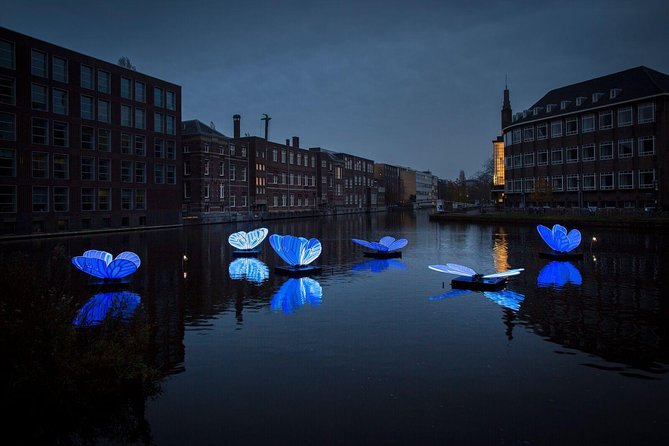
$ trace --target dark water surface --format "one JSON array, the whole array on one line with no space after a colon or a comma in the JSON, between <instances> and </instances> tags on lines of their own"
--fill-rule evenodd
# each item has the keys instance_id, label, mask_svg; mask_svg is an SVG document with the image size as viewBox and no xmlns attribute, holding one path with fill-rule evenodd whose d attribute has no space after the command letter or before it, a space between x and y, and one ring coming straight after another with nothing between
<instances>
[{"instance_id":1,"label":"dark water surface","mask_svg":"<svg viewBox=\"0 0 669 446\"><path fill-rule=\"evenodd\" d=\"M537 257L544 248L534 226L439 224L429 222L426 213L389 213L320 219L265 222L270 232L320 238L324 251L316 263L323 266L323 273L306 283L307 296L300 294L299 284L284 285L288 279L275 275L273 267L282 263L266 241L259 259L269 268L269 279L259 284L230 278L231 250L226 241L230 232L255 228L251 223L3 244L0 251L30 250L38 264L59 244L69 257L95 247L115 253L128 249L137 252L143 261L129 288L141 296L140 310L155 324L152 340L156 361L167 370L160 395L144 404L145 442L159 445L206 444L556 444L668 444L669 432L669 298L667 292L669 235L659 232L583 229L583 260L552 267L563 274L552 280L544 269L550 262ZM524 266L525 272L511 279L507 289L517 294L502 296L474 292L433 300L449 292L451 276L428 270L428 264L458 262L484 273ZM369 262L350 238L377 240L386 234L409 239L401 260ZM92 294L83 275L73 268L67 280L83 302ZM321 287L322 298L308 294Z\"/></svg>"}]
</instances>

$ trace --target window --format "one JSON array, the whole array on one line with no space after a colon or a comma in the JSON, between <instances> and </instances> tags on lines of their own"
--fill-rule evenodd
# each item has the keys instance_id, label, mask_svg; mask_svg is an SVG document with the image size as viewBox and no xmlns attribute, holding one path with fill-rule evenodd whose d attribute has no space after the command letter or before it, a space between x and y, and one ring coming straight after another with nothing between
<instances>
[{"instance_id":1,"label":"window","mask_svg":"<svg viewBox=\"0 0 669 446\"><path fill-rule=\"evenodd\" d=\"M230 167L230 180L233 181L235 180L236 172L236 166L232 165Z\"/></svg>"},{"instance_id":2,"label":"window","mask_svg":"<svg viewBox=\"0 0 669 446\"><path fill-rule=\"evenodd\" d=\"M145 87L144 83L137 81L135 81L135 100L139 102L145 102Z\"/></svg>"},{"instance_id":3,"label":"window","mask_svg":"<svg viewBox=\"0 0 669 446\"><path fill-rule=\"evenodd\" d=\"M98 121L101 122L110 123L111 121L110 109L110 105L109 101L101 100L97 100L98 114Z\"/></svg>"},{"instance_id":4,"label":"window","mask_svg":"<svg viewBox=\"0 0 669 446\"><path fill-rule=\"evenodd\" d=\"M512 132L505 132L504 135L504 143L505 147L510 147L508 146L512 145ZM321 167L325 168L326 161L322 161L323 166Z\"/></svg>"},{"instance_id":5,"label":"window","mask_svg":"<svg viewBox=\"0 0 669 446\"><path fill-rule=\"evenodd\" d=\"M49 143L48 132L48 120L40 118L32 118L32 135L31 140L33 144L41 144L45 145Z\"/></svg>"},{"instance_id":6,"label":"window","mask_svg":"<svg viewBox=\"0 0 669 446\"><path fill-rule=\"evenodd\" d=\"M111 210L111 190L107 188L99 188L97 197L98 199L98 210L103 211L107 211Z\"/></svg>"},{"instance_id":7,"label":"window","mask_svg":"<svg viewBox=\"0 0 669 446\"><path fill-rule=\"evenodd\" d=\"M11 141L15 140L15 117L13 114L0 112L0 140L4 140Z\"/></svg>"},{"instance_id":8,"label":"window","mask_svg":"<svg viewBox=\"0 0 669 446\"><path fill-rule=\"evenodd\" d=\"M155 164L154 167L154 180L155 184L164 184L165 182L165 169L163 164Z\"/></svg>"},{"instance_id":9,"label":"window","mask_svg":"<svg viewBox=\"0 0 669 446\"><path fill-rule=\"evenodd\" d=\"M164 129L163 128L163 115L160 113L154 113L154 131L159 133L163 133Z\"/></svg>"},{"instance_id":10,"label":"window","mask_svg":"<svg viewBox=\"0 0 669 446\"><path fill-rule=\"evenodd\" d=\"M525 153L524 156L524 166L527 167L533 167L535 162L535 156L534 152L529 152L531 153Z\"/></svg>"},{"instance_id":11,"label":"window","mask_svg":"<svg viewBox=\"0 0 669 446\"><path fill-rule=\"evenodd\" d=\"M132 203L133 193L132 189L121 189L121 209L124 210L132 210Z\"/></svg>"},{"instance_id":12,"label":"window","mask_svg":"<svg viewBox=\"0 0 669 446\"><path fill-rule=\"evenodd\" d=\"M15 105L15 82L13 78L11 78L0 76L0 104L4 104Z\"/></svg>"},{"instance_id":13,"label":"window","mask_svg":"<svg viewBox=\"0 0 669 446\"><path fill-rule=\"evenodd\" d=\"M600 173L600 190L612 190L614 187L614 176L612 172L607 172L605 173Z\"/></svg>"},{"instance_id":14,"label":"window","mask_svg":"<svg viewBox=\"0 0 669 446\"><path fill-rule=\"evenodd\" d=\"M121 105L121 126L130 127L132 127L132 119L131 115L132 115L131 107L128 105Z\"/></svg>"},{"instance_id":15,"label":"window","mask_svg":"<svg viewBox=\"0 0 669 446\"><path fill-rule=\"evenodd\" d=\"M42 85L36 84L31 84L31 105L33 110L48 111L47 87Z\"/></svg>"},{"instance_id":16,"label":"window","mask_svg":"<svg viewBox=\"0 0 669 446\"><path fill-rule=\"evenodd\" d=\"M612 159L613 157L613 143L611 142L603 142L605 143L600 143L600 154L599 159L602 160Z\"/></svg>"},{"instance_id":17,"label":"window","mask_svg":"<svg viewBox=\"0 0 669 446\"><path fill-rule=\"evenodd\" d=\"M53 55L52 62L52 79L60 82L67 83L68 79L67 66L67 61L64 59Z\"/></svg>"},{"instance_id":18,"label":"window","mask_svg":"<svg viewBox=\"0 0 669 446\"><path fill-rule=\"evenodd\" d=\"M554 191L559 192L563 190L563 177L561 176L554 176L553 175L551 184L553 192Z\"/></svg>"},{"instance_id":19,"label":"window","mask_svg":"<svg viewBox=\"0 0 669 446\"><path fill-rule=\"evenodd\" d=\"M97 88L98 92L108 94L111 90L110 73L102 70L98 70L97 83Z\"/></svg>"},{"instance_id":20,"label":"window","mask_svg":"<svg viewBox=\"0 0 669 446\"><path fill-rule=\"evenodd\" d=\"M509 155L504 157L505 167L505 169L512 169L513 167L513 157ZM323 177L323 180L325 180L325 177Z\"/></svg>"},{"instance_id":21,"label":"window","mask_svg":"<svg viewBox=\"0 0 669 446\"><path fill-rule=\"evenodd\" d=\"M121 160L121 181L127 183L128 183L132 182L133 172L133 165L132 161L128 160Z\"/></svg>"},{"instance_id":22,"label":"window","mask_svg":"<svg viewBox=\"0 0 669 446\"><path fill-rule=\"evenodd\" d=\"M655 121L655 103L647 103L645 104L640 104L638 107L638 124L653 122Z\"/></svg>"},{"instance_id":23,"label":"window","mask_svg":"<svg viewBox=\"0 0 669 446\"><path fill-rule=\"evenodd\" d=\"M52 141L54 146L65 147L69 147L69 124L64 122L53 121L53 137Z\"/></svg>"},{"instance_id":24,"label":"window","mask_svg":"<svg viewBox=\"0 0 669 446\"><path fill-rule=\"evenodd\" d=\"M166 168L166 183L169 184L176 184L176 166L174 165L167 165Z\"/></svg>"},{"instance_id":25,"label":"window","mask_svg":"<svg viewBox=\"0 0 669 446\"><path fill-rule=\"evenodd\" d=\"M633 156L633 139L626 139L618 141L618 158L629 158Z\"/></svg>"},{"instance_id":26,"label":"window","mask_svg":"<svg viewBox=\"0 0 669 446\"><path fill-rule=\"evenodd\" d=\"M167 140L166 143L166 158L171 160L175 160L176 158L176 141L174 140Z\"/></svg>"},{"instance_id":27,"label":"window","mask_svg":"<svg viewBox=\"0 0 669 446\"><path fill-rule=\"evenodd\" d=\"M111 159L101 158L98 161L98 181L111 181Z\"/></svg>"},{"instance_id":28,"label":"window","mask_svg":"<svg viewBox=\"0 0 669 446\"><path fill-rule=\"evenodd\" d=\"M241 157L245 158L247 153L247 149L246 146L242 146L241 149ZM264 156L263 157L264 159Z\"/></svg>"},{"instance_id":29,"label":"window","mask_svg":"<svg viewBox=\"0 0 669 446\"><path fill-rule=\"evenodd\" d=\"M53 88L52 91L52 105L53 113L64 115L68 115L68 92L64 90Z\"/></svg>"},{"instance_id":30,"label":"window","mask_svg":"<svg viewBox=\"0 0 669 446\"><path fill-rule=\"evenodd\" d=\"M562 121L552 121L551 124L551 138L554 138L562 136Z\"/></svg>"},{"instance_id":31,"label":"window","mask_svg":"<svg viewBox=\"0 0 669 446\"><path fill-rule=\"evenodd\" d=\"M163 107L163 92L162 88L154 87L154 105L157 107Z\"/></svg>"},{"instance_id":32,"label":"window","mask_svg":"<svg viewBox=\"0 0 669 446\"><path fill-rule=\"evenodd\" d=\"M649 189L655 187L655 169L650 170L645 170L639 171L639 188L644 189Z\"/></svg>"},{"instance_id":33,"label":"window","mask_svg":"<svg viewBox=\"0 0 669 446\"><path fill-rule=\"evenodd\" d=\"M81 180L90 181L95 180L95 158L89 157L81 157Z\"/></svg>"},{"instance_id":34,"label":"window","mask_svg":"<svg viewBox=\"0 0 669 446\"><path fill-rule=\"evenodd\" d=\"M47 54L41 51L31 49L31 74L41 77L48 77L47 64Z\"/></svg>"},{"instance_id":35,"label":"window","mask_svg":"<svg viewBox=\"0 0 669 446\"><path fill-rule=\"evenodd\" d=\"M191 197L191 186L190 182L184 182L183 184L184 190L183 188L184 194L184 199L190 199Z\"/></svg>"},{"instance_id":36,"label":"window","mask_svg":"<svg viewBox=\"0 0 669 446\"><path fill-rule=\"evenodd\" d=\"M565 123L565 134L568 135L572 135L577 133L578 131L578 121L575 117L571 119L567 119Z\"/></svg>"},{"instance_id":37,"label":"window","mask_svg":"<svg viewBox=\"0 0 669 446\"><path fill-rule=\"evenodd\" d=\"M523 130L523 140L526 142L535 140L534 139L534 127L525 127Z\"/></svg>"},{"instance_id":38,"label":"window","mask_svg":"<svg viewBox=\"0 0 669 446\"><path fill-rule=\"evenodd\" d=\"M12 69L16 68L15 67L15 48L13 43L4 40L0 40L0 67Z\"/></svg>"},{"instance_id":39,"label":"window","mask_svg":"<svg viewBox=\"0 0 669 446\"><path fill-rule=\"evenodd\" d=\"M514 181L514 192L523 192L522 185L523 187L523 180L519 179ZM356 194L355 199L356 205L358 201L358 198Z\"/></svg>"},{"instance_id":40,"label":"window","mask_svg":"<svg viewBox=\"0 0 669 446\"><path fill-rule=\"evenodd\" d=\"M514 183L513 180L506 180L505 188L505 192L509 193L514 192L513 187Z\"/></svg>"},{"instance_id":41,"label":"window","mask_svg":"<svg viewBox=\"0 0 669 446\"><path fill-rule=\"evenodd\" d=\"M53 187L53 195L54 211L59 212L65 212L69 211L69 187Z\"/></svg>"},{"instance_id":42,"label":"window","mask_svg":"<svg viewBox=\"0 0 669 446\"><path fill-rule=\"evenodd\" d=\"M132 99L132 80L124 77L121 77L121 85L120 83L121 91L121 97L127 99Z\"/></svg>"},{"instance_id":43,"label":"window","mask_svg":"<svg viewBox=\"0 0 669 446\"><path fill-rule=\"evenodd\" d=\"M527 192L534 192L535 190L535 179L533 178L525 178L524 181L524 191Z\"/></svg>"},{"instance_id":44,"label":"window","mask_svg":"<svg viewBox=\"0 0 669 446\"><path fill-rule=\"evenodd\" d=\"M513 144L517 144L521 142L521 136L522 136L520 127L518 128L513 130Z\"/></svg>"},{"instance_id":45,"label":"window","mask_svg":"<svg viewBox=\"0 0 669 446\"><path fill-rule=\"evenodd\" d=\"M81 188L81 211L93 211L95 208L95 192L94 188Z\"/></svg>"},{"instance_id":46,"label":"window","mask_svg":"<svg viewBox=\"0 0 669 446\"><path fill-rule=\"evenodd\" d=\"M566 162L569 163L573 163L578 162L578 147L576 146L566 147L565 152Z\"/></svg>"},{"instance_id":47,"label":"window","mask_svg":"<svg viewBox=\"0 0 669 446\"><path fill-rule=\"evenodd\" d=\"M11 149L4 149L0 148L0 177L14 177L16 174L16 154L15 150Z\"/></svg>"},{"instance_id":48,"label":"window","mask_svg":"<svg viewBox=\"0 0 669 446\"><path fill-rule=\"evenodd\" d=\"M655 152L655 139L654 135L649 137L640 137L638 140L638 152L639 156L644 156L653 155Z\"/></svg>"},{"instance_id":49,"label":"window","mask_svg":"<svg viewBox=\"0 0 669 446\"><path fill-rule=\"evenodd\" d=\"M0 185L0 212L5 213L11 213L16 212L16 186Z\"/></svg>"},{"instance_id":50,"label":"window","mask_svg":"<svg viewBox=\"0 0 669 446\"><path fill-rule=\"evenodd\" d=\"M68 155L64 154L53 154L53 179L61 179L65 180L69 179L69 159Z\"/></svg>"},{"instance_id":51,"label":"window","mask_svg":"<svg viewBox=\"0 0 669 446\"><path fill-rule=\"evenodd\" d=\"M146 156L145 137L141 135L135 135L134 140L135 138L135 155L140 156Z\"/></svg>"},{"instance_id":52,"label":"window","mask_svg":"<svg viewBox=\"0 0 669 446\"><path fill-rule=\"evenodd\" d=\"M225 172L225 166L223 161L219 162L219 176L223 177Z\"/></svg>"},{"instance_id":53,"label":"window","mask_svg":"<svg viewBox=\"0 0 669 446\"><path fill-rule=\"evenodd\" d=\"M207 160L204 160L203 165L203 175L208 176L210 173L210 166L208 158Z\"/></svg>"},{"instance_id":54,"label":"window","mask_svg":"<svg viewBox=\"0 0 669 446\"><path fill-rule=\"evenodd\" d=\"M86 149L93 150L95 149L95 130L93 127L83 126L81 128L81 143L82 149Z\"/></svg>"},{"instance_id":55,"label":"window","mask_svg":"<svg viewBox=\"0 0 669 446\"><path fill-rule=\"evenodd\" d=\"M599 129L602 130L607 129L611 129L613 126L613 113L614 112L610 111L599 112Z\"/></svg>"},{"instance_id":56,"label":"window","mask_svg":"<svg viewBox=\"0 0 669 446\"><path fill-rule=\"evenodd\" d=\"M169 91L166 91L166 108L170 110L176 110L175 99L175 93L172 91L167 90Z\"/></svg>"},{"instance_id":57,"label":"window","mask_svg":"<svg viewBox=\"0 0 669 446\"><path fill-rule=\"evenodd\" d=\"M632 107L618 108L618 127L632 126Z\"/></svg>"},{"instance_id":58,"label":"window","mask_svg":"<svg viewBox=\"0 0 669 446\"><path fill-rule=\"evenodd\" d=\"M584 191L587 190L595 190L596 186L595 183L595 179L596 175L594 174L585 174L584 173L582 182L583 180L582 188Z\"/></svg>"},{"instance_id":59,"label":"window","mask_svg":"<svg viewBox=\"0 0 669 446\"><path fill-rule=\"evenodd\" d=\"M135 128L140 129L145 129L145 113L143 109L139 108L135 108Z\"/></svg>"},{"instance_id":60,"label":"window","mask_svg":"<svg viewBox=\"0 0 669 446\"><path fill-rule=\"evenodd\" d=\"M83 95L80 97L81 117L83 119L94 120L94 106L93 97Z\"/></svg>"},{"instance_id":61,"label":"window","mask_svg":"<svg viewBox=\"0 0 669 446\"><path fill-rule=\"evenodd\" d=\"M538 140L542 140L547 138L547 126L546 122L541 124L537 125L537 138Z\"/></svg>"},{"instance_id":62,"label":"window","mask_svg":"<svg viewBox=\"0 0 669 446\"><path fill-rule=\"evenodd\" d=\"M582 160L585 161L593 161L595 158L595 145L593 144L582 145Z\"/></svg>"},{"instance_id":63,"label":"window","mask_svg":"<svg viewBox=\"0 0 669 446\"><path fill-rule=\"evenodd\" d=\"M589 133L594 131L595 129L595 119L594 114L583 115L581 124L582 128L582 133Z\"/></svg>"},{"instance_id":64,"label":"window","mask_svg":"<svg viewBox=\"0 0 669 446\"><path fill-rule=\"evenodd\" d=\"M165 154L164 140L157 137L154 141L154 158L164 158Z\"/></svg>"},{"instance_id":65,"label":"window","mask_svg":"<svg viewBox=\"0 0 669 446\"><path fill-rule=\"evenodd\" d=\"M131 135L127 133L121 133L120 142L121 153L124 154L132 154L131 143Z\"/></svg>"},{"instance_id":66,"label":"window","mask_svg":"<svg viewBox=\"0 0 669 446\"><path fill-rule=\"evenodd\" d=\"M49 188L45 186L33 186L32 191L32 212L48 212L49 208Z\"/></svg>"},{"instance_id":67,"label":"window","mask_svg":"<svg viewBox=\"0 0 669 446\"><path fill-rule=\"evenodd\" d=\"M516 168L521 168L523 163L522 156L523 155L519 154L513 156L513 167ZM358 178L356 175L355 178L356 185L358 184L357 180Z\"/></svg>"},{"instance_id":68,"label":"window","mask_svg":"<svg viewBox=\"0 0 669 446\"><path fill-rule=\"evenodd\" d=\"M562 148L557 148L559 149L551 149L551 164L562 164L563 162L563 152Z\"/></svg>"},{"instance_id":69,"label":"window","mask_svg":"<svg viewBox=\"0 0 669 446\"><path fill-rule=\"evenodd\" d=\"M222 182L219 186L219 196L221 199L225 198L225 188L223 183Z\"/></svg>"},{"instance_id":70,"label":"window","mask_svg":"<svg viewBox=\"0 0 669 446\"><path fill-rule=\"evenodd\" d=\"M145 210L146 208L146 191L143 189L136 189L135 192L135 206L137 210Z\"/></svg>"},{"instance_id":71,"label":"window","mask_svg":"<svg viewBox=\"0 0 669 446\"><path fill-rule=\"evenodd\" d=\"M175 117L167 114L166 119L166 123L165 130L166 128L166 133L171 135L175 135Z\"/></svg>"},{"instance_id":72,"label":"window","mask_svg":"<svg viewBox=\"0 0 669 446\"><path fill-rule=\"evenodd\" d=\"M82 88L93 89L93 69L90 67L85 65L81 65L80 70L80 84Z\"/></svg>"},{"instance_id":73,"label":"window","mask_svg":"<svg viewBox=\"0 0 669 446\"><path fill-rule=\"evenodd\" d=\"M145 183L146 181L146 164L143 162L139 161L135 162L135 182L140 183Z\"/></svg>"},{"instance_id":74,"label":"window","mask_svg":"<svg viewBox=\"0 0 669 446\"><path fill-rule=\"evenodd\" d=\"M278 157L278 153L276 149L273 149L272 152L272 161L277 162Z\"/></svg>"},{"instance_id":75,"label":"window","mask_svg":"<svg viewBox=\"0 0 669 446\"><path fill-rule=\"evenodd\" d=\"M49 177L49 158L47 153L39 152L32 152L32 178L45 179Z\"/></svg>"},{"instance_id":76,"label":"window","mask_svg":"<svg viewBox=\"0 0 669 446\"><path fill-rule=\"evenodd\" d=\"M618 177L619 179L618 184L618 188L621 189L632 189L633 187L633 172L631 171L622 171L624 172L619 172Z\"/></svg>"},{"instance_id":77,"label":"window","mask_svg":"<svg viewBox=\"0 0 669 446\"><path fill-rule=\"evenodd\" d=\"M210 148L209 144L205 144L207 143L203 144L203 152L208 153L210 152Z\"/></svg>"},{"instance_id":78,"label":"window","mask_svg":"<svg viewBox=\"0 0 669 446\"><path fill-rule=\"evenodd\" d=\"M567 182L566 187L567 191L575 191L579 190L579 176L575 174L569 174L571 175L567 175L566 182Z\"/></svg>"}]
</instances>

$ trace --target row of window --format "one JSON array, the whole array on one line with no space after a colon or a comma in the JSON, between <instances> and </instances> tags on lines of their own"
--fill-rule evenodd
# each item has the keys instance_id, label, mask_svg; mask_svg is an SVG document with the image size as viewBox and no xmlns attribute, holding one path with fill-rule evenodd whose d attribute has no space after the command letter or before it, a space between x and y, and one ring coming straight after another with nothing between
<instances>
[{"instance_id":1,"label":"row of window","mask_svg":"<svg viewBox=\"0 0 669 446\"><path fill-rule=\"evenodd\" d=\"M505 184L505 193L519 193L579 191L612 190L616 189L623 190L636 188L641 189L653 189L656 185L655 169L649 170L630 171L621 171L617 173L611 172L603 172L598 175L594 173L580 175L576 174L563 176L561 175L549 177L537 178L532 177L512 180L508 178ZM617 175L617 183L614 181ZM596 183L599 176L599 184Z\"/></svg>"},{"instance_id":2,"label":"row of window","mask_svg":"<svg viewBox=\"0 0 669 446\"><path fill-rule=\"evenodd\" d=\"M66 186L32 186L31 205L32 212L46 213L51 211L58 212L70 212L70 188ZM80 192L80 211L112 211L112 188L99 188L81 187ZM146 191L142 189L120 189L120 202L121 210L146 210ZM15 185L0 185L0 213L17 213L17 190Z\"/></svg>"},{"instance_id":3,"label":"row of window","mask_svg":"<svg viewBox=\"0 0 669 446\"><path fill-rule=\"evenodd\" d=\"M505 146L538 140L572 135L580 133L587 133L594 132L596 128L596 115L592 113L577 117L550 121L515 129L504 134ZM645 103L637 106L637 124L655 122L655 103ZM632 106L626 106L617 109L617 127L626 127L634 124ZM598 119L598 130L604 130L614 128L614 114L612 110L599 112Z\"/></svg>"},{"instance_id":4,"label":"row of window","mask_svg":"<svg viewBox=\"0 0 669 446\"><path fill-rule=\"evenodd\" d=\"M227 147L229 148L228 153L229 156L239 156L246 159L247 153L247 147L243 145L240 148L240 155L237 154L237 149L236 145L231 143ZM205 153L217 153L210 150L210 144L204 143L202 146L202 151ZM226 150L226 145L218 145L218 154L222 155L226 155ZM191 153L190 145L183 145L183 153Z\"/></svg>"},{"instance_id":5,"label":"row of window","mask_svg":"<svg viewBox=\"0 0 669 446\"><path fill-rule=\"evenodd\" d=\"M316 176L311 174L311 176L304 174L305 175L289 173L291 174L282 173L280 174L268 174L268 184L272 184L276 185L279 184L286 185L309 186L316 187Z\"/></svg>"},{"instance_id":6,"label":"row of window","mask_svg":"<svg viewBox=\"0 0 669 446\"><path fill-rule=\"evenodd\" d=\"M296 153L293 151L288 151L288 164L308 167L309 163L309 155L306 154ZM280 157L281 163L286 164L287 160L287 150L281 150ZM276 149L272 149L272 161L277 162L279 158L279 151ZM314 168L316 167L316 156L311 156L311 167Z\"/></svg>"},{"instance_id":7,"label":"row of window","mask_svg":"<svg viewBox=\"0 0 669 446\"><path fill-rule=\"evenodd\" d=\"M505 169L514 169L552 164L575 163L582 161L608 160L616 158L622 159L634 157L635 151L635 139L624 139L616 142L611 141L600 143L598 152L595 144L588 144L580 146L573 146L548 150L505 156ZM640 137L636 142L636 155L641 156L650 156L655 154L655 137Z\"/></svg>"},{"instance_id":8,"label":"row of window","mask_svg":"<svg viewBox=\"0 0 669 446\"><path fill-rule=\"evenodd\" d=\"M308 197L297 196L297 201L294 194L287 195L283 193L280 197L276 193L273 197L272 207L279 207L310 207L310 201ZM315 205L315 199L311 201L311 205ZM281 201L279 205L279 197Z\"/></svg>"},{"instance_id":9,"label":"row of window","mask_svg":"<svg viewBox=\"0 0 669 446\"><path fill-rule=\"evenodd\" d=\"M190 182L184 180L184 199L191 199L191 194L192 186ZM209 184L204 184L202 191L202 198L208 199L211 198L210 191L211 188ZM227 201L227 206L232 207L236 207L236 194L229 194ZM226 198L225 189L225 184L221 183L219 186L219 198L222 199ZM242 201L239 206L244 207L248 205L248 200L246 195L241 195Z\"/></svg>"},{"instance_id":10,"label":"row of window","mask_svg":"<svg viewBox=\"0 0 669 446\"><path fill-rule=\"evenodd\" d=\"M191 168L191 164L190 160L184 160L183 165L184 171L183 169L184 176L188 176L192 174ZM205 176L209 176L211 172L209 160L205 160L202 166L202 174ZM229 170L229 181L236 181L236 165L230 165ZM223 177L225 176L225 164L222 160L218 165L218 176ZM241 170L241 176L240 181L247 181L247 168L243 167Z\"/></svg>"}]
</instances>

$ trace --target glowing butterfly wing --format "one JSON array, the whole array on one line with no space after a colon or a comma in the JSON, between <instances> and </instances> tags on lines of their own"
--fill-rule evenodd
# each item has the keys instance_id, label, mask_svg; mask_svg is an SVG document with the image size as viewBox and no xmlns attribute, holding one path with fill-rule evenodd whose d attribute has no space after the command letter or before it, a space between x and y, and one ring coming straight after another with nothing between
<instances>
[{"instance_id":1,"label":"glowing butterfly wing","mask_svg":"<svg viewBox=\"0 0 669 446\"><path fill-rule=\"evenodd\" d=\"M89 258L100 259L104 261L107 265L113 260L113 256L109 252L98 250L88 250L83 253L83 256Z\"/></svg>"},{"instance_id":2,"label":"glowing butterfly wing","mask_svg":"<svg viewBox=\"0 0 669 446\"><path fill-rule=\"evenodd\" d=\"M73 265L80 270L85 273L98 278L107 278L107 263L101 258L81 256L75 256L72 260Z\"/></svg>"},{"instance_id":3,"label":"glowing butterfly wing","mask_svg":"<svg viewBox=\"0 0 669 446\"><path fill-rule=\"evenodd\" d=\"M116 259L124 259L129 261L135 264L136 268L140 268L139 267L141 263L139 256L133 252L128 251L124 251L116 256Z\"/></svg>"},{"instance_id":4,"label":"glowing butterfly wing","mask_svg":"<svg viewBox=\"0 0 669 446\"><path fill-rule=\"evenodd\" d=\"M565 253L571 251L580 245L581 241L581 235L580 231L576 229L572 229L566 236L567 241Z\"/></svg>"},{"instance_id":5,"label":"glowing butterfly wing","mask_svg":"<svg viewBox=\"0 0 669 446\"><path fill-rule=\"evenodd\" d=\"M127 276L134 273L137 269L137 265L131 261L126 259L121 259L117 258L110 263L106 268L105 274L105 278L115 279L119 279Z\"/></svg>"},{"instance_id":6,"label":"glowing butterfly wing","mask_svg":"<svg viewBox=\"0 0 669 446\"><path fill-rule=\"evenodd\" d=\"M484 275L483 278L493 278L506 277L520 274L520 272L524 271L524 268L520 268L518 269L513 269L502 272L490 274L488 275Z\"/></svg>"},{"instance_id":7,"label":"glowing butterfly wing","mask_svg":"<svg viewBox=\"0 0 669 446\"><path fill-rule=\"evenodd\" d=\"M541 225L537 225L538 232L545 243L553 250L557 250L557 248L554 237L554 233L550 229L545 226Z\"/></svg>"},{"instance_id":8,"label":"glowing butterfly wing","mask_svg":"<svg viewBox=\"0 0 669 446\"><path fill-rule=\"evenodd\" d=\"M320 256L322 250L322 246L319 240L312 238L307 241L302 247L300 253L300 265L306 265L312 262Z\"/></svg>"},{"instance_id":9,"label":"glowing butterfly wing","mask_svg":"<svg viewBox=\"0 0 669 446\"><path fill-rule=\"evenodd\" d=\"M140 296L135 293L125 291L120 292L101 293L94 296L85 303L74 318L73 325L79 327L98 325L108 316L116 318L130 319L138 307L141 300Z\"/></svg>"},{"instance_id":10,"label":"glowing butterfly wing","mask_svg":"<svg viewBox=\"0 0 669 446\"><path fill-rule=\"evenodd\" d=\"M252 249L258 246L266 237L268 233L268 229L264 228L258 228L247 233L248 249Z\"/></svg>"},{"instance_id":11,"label":"glowing butterfly wing","mask_svg":"<svg viewBox=\"0 0 669 446\"><path fill-rule=\"evenodd\" d=\"M385 236L381 238L378 243L383 246L387 248L386 249L395 242L396 239L393 237L389 236Z\"/></svg>"},{"instance_id":12,"label":"glowing butterfly wing","mask_svg":"<svg viewBox=\"0 0 669 446\"><path fill-rule=\"evenodd\" d=\"M477 274L474 270L465 266L451 263L447 263L446 265L430 265L428 268L439 272L472 277Z\"/></svg>"},{"instance_id":13,"label":"glowing butterfly wing","mask_svg":"<svg viewBox=\"0 0 669 446\"><path fill-rule=\"evenodd\" d=\"M293 256L291 252L286 251L284 248L284 238L290 237L292 236L283 236L276 234L272 234L269 238L270 244L275 251L284 261L290 265L296 265L298 260L296 256Z\"/></svg>"},{"instance_id":14,"label":"glowing butterfly wing","mask_svg":"<svg viewBox=\"0 0 669 446\"><path fill-rule=\"evenodd\" d=\"M557 224L555 224L552 229L554 236L561 234L565 235L567 234L567 230L564 226Z\"/></svg>"},{"instance_id":15,"label":"glowing butterfly wing","mask_svg":"<svg viewBox=\"0 0 669 446\"><path fill-rule=\"evenodd\" d=\"M250 249L249 247L248 234L244 231L240 231L235 233L234 233L229 236L228 241L230 245L237 249L242 250Z\"/></svg>"},{"instance_id":16,"label":"glowing butterfly wing","mask_svg":"<svg viewBox=\"0 0 669 446\"><path fill-rule=\"evenodd\" d=\"M448 292L439 296L435 296L430 298L430 300L440 300L459 296L463 294L471 293L471 291L470 290L462 289L455 289Z\"/></svg>"},{"instance_id":17,"label":"glowing butterfly wing","mask_svg":"<svg viewBox=\"0 0 669 446\"><path fill-rule=\"evenodd\" d=\"M352 242L367 248L372 249L376 249L373 244L367 241L359 239L352 239Z\"/></svg>"},{"instance_id":18,"label":"glowing butterfly wing","mask_svg":"<svg viewBox=\"0 0 669 446\"><path fill-rule=\"evenodd\" d=\"M405 239L397 239L387 247L388 251L393 251L401 249L407 245L408 241Z\"/></svg>"},{"instance_id":19,"label":"glowing butterfly wing","mask_svg":"<svg viewBox=\"0 0 669 446\"><path fill-rule=\"evenodd\" d=\"M483 294L488 298L499 305L510 309L514 311L518 311L523 300L525 296L522 294L507 290L497 292L485 291Z\"/></svg>"}]
</instances>

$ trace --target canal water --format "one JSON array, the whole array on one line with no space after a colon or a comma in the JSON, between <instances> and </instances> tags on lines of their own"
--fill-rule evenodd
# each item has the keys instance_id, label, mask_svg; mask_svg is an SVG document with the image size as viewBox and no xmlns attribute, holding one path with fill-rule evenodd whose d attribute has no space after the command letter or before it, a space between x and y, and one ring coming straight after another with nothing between
<instances>
[{"instance_id":1,"label":"canal water","mask_svg":"<svg viewBox=\"0 0 669 446\"><path fill-rule=\"evenodd\" d=\"M666 444L669 439L669 304L667 285L669 234L638 229L620 231L582 228L584 259L560 264L538 258L545 248L533 225L491 225L430 223L427 213L385 213L219 225L0 244L0 252L29 251L40 264L57 248L70 257L89 249L134 250L143 261L128 288L142 299L137 311L152 320L152 356L164 371L160 393L143 403L135 443L164 445L207 444L479 444L483 445ZM324 250L315 263L324 267L321 274L300 281L277 275L273 267L284 264L265 240L258 261L236 261L226 239L231 232L253 229L262 223L273 233L319 238ZM467 265L482 273L525 267L525 272L510 279L505 293L451 292L450 276L427 269L429 265L451 262ZM377 240L386 235L409 240L401 258L382 261L363 258L363 250L349 239ZM83 303L93 294L81 273L73 268L62 278Z\"/></svg>"}]
</instances>

